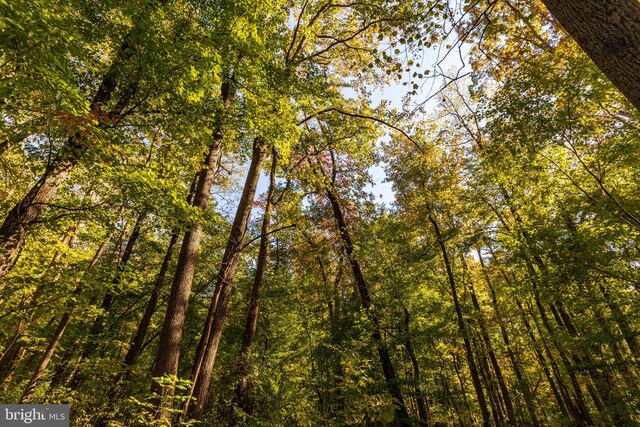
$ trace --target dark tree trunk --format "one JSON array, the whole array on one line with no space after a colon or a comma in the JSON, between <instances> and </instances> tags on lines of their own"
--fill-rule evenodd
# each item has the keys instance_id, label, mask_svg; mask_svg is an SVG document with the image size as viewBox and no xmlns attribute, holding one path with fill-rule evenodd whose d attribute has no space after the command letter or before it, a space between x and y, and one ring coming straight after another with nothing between
<instances>
[{"instance_id":1,"label":"dark tree trunk","mask_svg":"<svg viewBox=\"0 0 640 427\"><path fill-rule=\"evenodd\" d=\"M97 316L90 330L89 335L82 352L80 360L86 360L91 358L98 347L99 338L105 327L107 318L115 297L114 291L108 290L104 297L100 308L102 313ZM115 275L112 281L114 287L118 285L122 279L122 276L133 253L134 248L140 236L141 228L147 213L142 213L137 218L133 229L117 266ZM70 388L74 390L78 388L83 380L82 375L77 374L70 380Z\"/></svg>"},{"instance_id":2,"label":"dark tree trunk","mask_svg":"<svg viewBox=\"0 0 640 427\"><path fill-rule=\"evenodd\" d=\"M154 287L142 318L131 342L123 363L125 369L135 364L144 347L145 339L152 317L155 312L161 291L164 286L165 278L168 272L169 267L179 236L179 229L175 229L172 233L170 239L160 270L156 279ZM192 181L187 198L187 203L192 206L193 200L199 179L200 172L197 172ZM130 371L126 373L129 375Z\"/></svg>"},{"instance_id":3,"label":"dark tree trunk","mask_svg":"<svg viewBox=\"0 0 640 427\"><path fill-rule=\"evenodd\" d=\"M640 109L640 41L640 3L636 0L542 0L553 16L602 71L639 111Z\"/></svg>"},{"instance_id":4,"label":"dark tree trunk","mask_svg":"<svg viewBox=\"0 0 640 427\"><path fill-rule=\"evenodd\" d=\"M508 387L495 353L487 328L485 319L481 309L479 303L472 281L469 279L469 288L473 305L478 317L478 322L480 329L481 338L487 353L490 362L496 377L504 403L508 418L507 423L514 425L516 424L516 416L510 391Z\"/></svg>"},{"instance_id":5,"label":"dark tree trunk","mask_svg":"<svg viewBox=\"0 0 640 427\"><path fill-rule=\"evenodd\" d=\"M199 221L189 230L184 235L168 302L152 373L153 378L176 375L179 361L180 344L182 340L183 330L195 269L197 256L203 231L203 226ZM222 111L217 120L217 128L202 170L199 175L197 187L193 200L193 206L205 211L209 203L211 190L217 171L222 148L224 133ZM158 402L161 408L156 414L156 419L163 419L166 424L170 424L170 410L172 406L174 390L172 386L164 388L154 382L151 389L163 398ZM224 109L228 109L235 94L230 84L226 83L221 86Z\"/></svg>"},{"instance_id":6,"label":"dark tree trunk","mask_svg":"<svg viewBox=\"0 0 640 427\"><path fill-rule=\"evenodd\" d=\"M411 360L413 371L413 378L415 383L416 401L419 417L422 422L421 425L429 425L430 423L431 416L429 404L422 391L420 370L418 362L411 339L410 330L410 313L403 303L404 319L404 332L406 335L404 342L405 348Z\"/></svg>"},{"instance_id":7,"label":"dark tree trunk","mask_svg":"<svg viewBox=\"0 0 640 427\"><path fill-rule=\"evenodd\" d=\"M25 311L18 322L14 336L11 343L6 347L5 351L0 359L0 370L3 376L2 388L7 389L13 377L14 370L18 367L22 358L26 352L26 348L20 344L20 338L27 334L29 327L34 320L34 311L38 304L39 300L46 288L46 284L40 284L32 295L26 309L25 310L23 298L20 309ZM80 226L80 222L75 222L64 234L61 240L61 244L72 247L76 238L76 234ZM51 260L41 278L44 278L60 260L63 254L60 250L56 250L53 255Z\"/></svg>"},{"instance_id":8,"label":"dark tree trunk","mask_svg":"<svg viewBox=\"0 0 640 427\"><path fill-rule=\"evenodd\" d=\"M270 174L270 181L261 229L260 245L256 265L256 269L247 316L236 372L237 381L231 404L232 408L236 405L250 415L253 411L253 399L249 390L250 379L249 364L257 327L260 305L260 298L264 282L264 275L267 264L269 237L269 231L273 206L273 199L276 182L276 176L277 158L275 150L272 150L272 164Z\"/></svg>"},{"instance_id":9,"label":"dark tree trunk","mask_svg":"<svg viewBox=\"0 0 640 427\"><path fill-rule=\"evenodd\" d=\"M467 361L478 401L482 414L484 425L489 425L491 418L480 379L479 373L474 358L470 340L469 332L466 325L458 298L455 280L449 259L444 240L440 232L438 224L433 215L430 212L428 218L434 229L442 254L451 290L459 328L463 338Z\"/></svg>"},{"instance_id":10,"label":"dark tree trunk","mask_svg":"<svg viewBox=\"0 0 640 427\"><path fill-rule=\"evenodd\" d=\"M625 340L634 358L640 359L640 343L638 342L638 338L632 329L628 321L621 308L612 296L608 288L603 284L603 280L599 279L599 286L607 305L611 312L612 317L620 329Z\"/></svg>"},{"instance_id":11,"label":"dark tree trunk","mask_svg":"<svg viewBox=\"0 0 640 427\"><path fill-rule=\"evenodd\" d=\"M376 344L385 379L391 395L395 400L397 407L395 415L395 422L400 425L410 425L409 417L401 390L393 364L388 349L381 332L380 321L373 305L369 292L360 264L354 255L354 248L350 234L338 199L330 183L327 183L325 187L326 193L331 205L334 216L337 223L344 250L348 261L351 267L360 297L362 305L373 324L373 329L372 336ZM329 182L324 170L320 169L319 172L325 182Z\"/></svg>"},{"instance_id":12,"label":"dark tree trunk","mask_svg":"<svg viewBox=\"0 0 640 427\"><path fill-rule=\"evenodd\" d=\"M528 382L524 377L519 362L515 356L506 327L505 322L500 309L495 291L484 262L481 251L479 249L477 252L485 280L489 289L492 300L492 305L497 318L503 340L513 369L523 394L531 424L536 427L540 425L536 415L536 411L534 401Z\"/></svg>"},{"instance_id":13,"label":"dark tree trunk","mask_svg":"<svg viewBox=\"0 0 640 427\"><path fill-rule=\"evenodd\" d=\"M201 419L206 404L207 404L210 380L223 328L236 270L251 211L256 189L260 176L261 167L268 154L268 149L260 138L255 138L253 146L252 159L227 243L218 275L216 286L198 348L198 352L193 369L193 386L191 396L195 397L196 401L189 400L186 404L186 419Z\"/></svg>"}]
</instances>

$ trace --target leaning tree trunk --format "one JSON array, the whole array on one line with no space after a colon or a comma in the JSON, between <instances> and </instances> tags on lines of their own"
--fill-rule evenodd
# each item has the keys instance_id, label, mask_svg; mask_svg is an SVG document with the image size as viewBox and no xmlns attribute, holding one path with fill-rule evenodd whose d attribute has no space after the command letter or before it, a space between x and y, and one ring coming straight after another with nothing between
<instances>
[{"instance_id":1,"label":"leaning tree trunk","mask_svg":"<svg viewBox=\"0 0 640 427\"><path fill-rule=\"evenodd\" d=\"M382 335L380 320L375 312L370 294L360 264L354 255L354 248L350 234L338 199L332 188L331 183L327 183L325 190L333 211L334 217L337 223L343 247L348 261L351 266L355 282L361 298L361 304L374 325L373 329L372 336L376 344L378 353L389 392L394 399L397 406L395 413L395 422L400 425L411 425L400 386L399 386L397 377L389 352L388 348ZM325 181L329 180L324 170L320 169L319 173Z\"/></svg>"},{"instance_id":2,"label":"leaning tree trunk","mask_svg":"<svg viewBox=\"0 0 640 427\"><path fill-rule=\"evenodd\" d=\"M16 331L10 343L5 348L4 352L0 358L0 378L2 378L2 385L0 386L3 390L7 389L12 378L14 370L18 367L22 358L26 352L26 348L19 342L22 337L27 335L28 329L33 322L35 309L38 305L38 301L42 295L46 288L46 284L40 284L36 289L32 295L24 313L16 326ZM72 248L80 225L80 220L71 226L61 239L61 244ZM50 273L55 265L59 262L63 255L62 251L56 250L53 255L51 260L41 277L42 279ZM24 310L24 298L21 304L21 310Z\"/></svg>"},{"instance_id":3,"label":"leaning tree trunk","mask_svg":"<svg viewBox=\"0 0 640 427\"><path fill-rule=\"evenodd\" d=\"M96 317L92 326L90 329L88 338L83 348L81 355L80 360L86 360L91 358L97 349L99 339L105 327L109 312L114 301L115 295L112 290L108 290L104 297L100 307L101 313ZM120 260L117 265L115 275L111 284L115 287L120 283L122 276L133 253L134 248L140 236L142 224L147 214L142 212L137 218L133 229L123 252ZM73 390L77 389L84 379L81 372L77 372L75 376L70 380L69 387Z\"/></svg>"},{"instance_id":4,"label":"leaning tree trunk","mask_svg":"<svg viewBox=\"0 0 640 427\"><path fill-rule=\"evenodd\" d=\"M42 356L21 397L19 403L30 403L36 388L47 368L63 335L75 306L75 299L82 293L83 287L81 282L83 278L80 278L73 294L72 301L62 316L56 328L47 348ZM110 235L100 246L94 255L83 276L92 271L98 263L104 252L110 239Z\"/></svg>"},{"instance_id":5,"label":"leaning tree trunk","mask_svg":"<svg viewBox=\"0 0 640 427\"><path fill-rule=\"evenodd\" d=\"M470 340L470 336L461 308L458 298L455 280L449 259L444 240L441 234L438 224L433 215L429 213L428 218L434 229L439 246L441 250L452 295L457 318L458 326L462 335L466 354L467 361L475 391L482 414L484 425L489 425L491 419L480 379L479 372L475 362Z\"/></svg>"},{"instance_id":6,"label":"leaning tree trunk","mask_svg":"<svg viewBox=\"0 0 640 427\"><path fill-rule=\"evenodd\" d=\"M231 404L232 410L237 404L245 413L252 414L253 405L253 399L250 395L249 385L250 381L249 365L253 343L255 338L260 307L260 299L264 281L264 275L267 264L269 237L268 236L273 208L273 198L275 190L277 159L275 150L272 150L272 164L270 174L270 181L261 229L260 244L256 265L256 269L247 316L236 372L237 380Z\"/></svg>"},{"instance_id":7,"label":"leaning tree trunk","mask_svg":"<svg viewBox=\"0 0 640 427\"><path fill-rule=\"evenodd\" d=\"M165 279L169 266L178 238L178 233L174 232L171 236L160 270L156 279L154 287L142 318L137 328L136 333L131 342L123 363L125 367L130 367L134 365L142 351L143 346L147 331L151 322L151 318L155 311L162 287L164 286Z\"/></svg>"},{"instance_id":8,"label":"leaning tree trunk","mask_svg":"<svg viewBox=\"0 0 640 427\"><path fill-rule=\"evenodd\" d=\"M504 402L505 408L507 412L508 424L516 425L517 423L514 407L510 392L498 361L487 329L486 322L479 303L472 280L471 278L469 281L469 288L472 302L478 317L478 324L480 329L481 337L485 347L499 386Z\"/></svg>"},{"instance_id":9,"label":"leaning tree trunk","mask_svg":"<svg viewBox=\"0 0 640 427\"><path fill-rule=\"evenodd\" d=\"M51 160L39 180L30 190L8 213L3 223L0 227L0 280L8 273L12 266L12 262L21 246L27 231L53 196L57 189L89 148L89 133L79 130L73 136L69 137L57 156ZM88 116L101 118L119 113L104 111L119 83L123 66L133 55L135 51L135 36L141 29L135 25L128 33L118 51L112 64L102 79L97 91L90 104Z\"/></svg>"},{"instance_id":10,"label":"leaning tree trunk","mask_svg":"<svg viewBox=\"0 0 640 427\"><path fill-rule=\"evenodd\" d=\"M207 401L212 370L214 365L223 328L236 270L239 260L255 193L263 163L267 156L268 150L261 138L255 138L253 146L252 159L227 243L218 275L216 286L200 341L192 375L193 386L190 396L196 398L195 402L190 399L185 403L187 419L201 419Z\"/></svg>"},{"instance_id":11,"label":"leaning tree trunk","mask_svg":"<svg viewBox=\"0 0 640 427\"><path fill-rule=\"evenodd\" d=\"M542 0L554 17L602 71L639 111L640 109L640 41L640 2L636 0Z\"/></svg>"},{"instance_id":12,"label":"leaning tree trunk","mask_svg":"<svg viewBox=\"0 0 640 427\"><path fill-rule=\"evenodd\" d=\"M152 374L154 378L176 375L178 367L180 347L189 299L194 275L197 256L203 231L203 226L201 222L197 222L184 235L168 302ZM211 196L211 190L217 171L222 148L224 133L223 120L222 116L225 112L220 112L217 121L216 129L203 169L199 175L193 206L205 212ZM161 409L155 413L156 419L164 420L167 425L170 423L174 386L163 387L154 381L152 387L152 391L163 397L159 403ZM235 94L234 90L229 83L223 83L222 88L222 97L224 109L228 109Z\"/></svg>"},{"instance_id":13,"label":"leaning tree trunk","mask_svg":"<svg viewBox=\"0 0 640 427\"><path fill-rule=\"evenodd\" d=\"M420 425L429 425L430 423L431 416L429 404L422 391L420 369L411 338L410 323L410 314L404 303L402 306L404 313L404 329L403 331L405 335L404 345L412 363L413 373L413 379L415 383L416 402L417 404L419 417L421 421Z\"/></svg>"},{"instance_id":14,"label":"leaning tree trunk","mask_svg":"<svg viewBox=\"0 0 640 427\"><path fill-rule=\"evenodd\" d=\"M179 236L179 230L177 227L172 233L170 239L161 267L155 282L154 287L142 318L139 324L135 334L131 341L122 366L126 369L134 365L143 349L146 335L151 322L151 318L155 312L161 291L164 286L165 278L168 272L170 262L173 256ZM187 198L187 204L192 206L194 194L199 178L200 171L194 175ZM127 377L132 371L127 370Z\"/></svg>"},{"instance_id":15,"label":"leaning tree trunk","mask_svg":"<svg viewBox=\"0 0 640 427\"><path fill-rule=\"evenodd\" d=\"M492 300L492 304L501 333L506 349L509 358L517 380L521 387L530 420L526 421L537 427L540 423L537 417L534 401L528 382L524 377L519 361L516 357L511 344L504 318L500 309L494 287L488 272L480 248L477 253L485 281L486 281L490 294Z\"/></svg>"}]
</instances>

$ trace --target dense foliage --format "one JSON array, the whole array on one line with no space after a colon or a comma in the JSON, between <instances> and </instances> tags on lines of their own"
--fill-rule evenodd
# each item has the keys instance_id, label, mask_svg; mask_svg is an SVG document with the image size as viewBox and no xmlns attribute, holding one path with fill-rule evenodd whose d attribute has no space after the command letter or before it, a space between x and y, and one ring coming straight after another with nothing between
<instances>
[{"instance_id":1,"label":"dense foliage","mask_svg":"<svg viewBox=\"0 0 640 427\"><path fill-rule=\"evenodd\" d=\"M493 1L383 0L372 2L272 0L210 1L136 0L110 2L41 0L12 2L0 0L0 323L0 401L4 403L70 403L73 426L214 425L500 425L537 426L638 425L640 415L640 115L553 20L540 1ZM378 204L372 173L384 169L393 190L393 204ZM454 56L463 60L462 68L446 70ZM403 104L380 98L392 92Z\"/></svg>"}]
</instances>

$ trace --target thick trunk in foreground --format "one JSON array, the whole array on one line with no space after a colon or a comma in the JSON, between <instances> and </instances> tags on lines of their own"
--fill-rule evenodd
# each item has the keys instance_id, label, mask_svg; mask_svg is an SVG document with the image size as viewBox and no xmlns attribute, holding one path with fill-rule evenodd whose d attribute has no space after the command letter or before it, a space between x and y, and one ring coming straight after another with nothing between
<instances>
[{"instance_id":1,"label":"thick trunk in foreground","mask_svg":"<svg viewBox=\"0 0 640 427\"><path fill-rule=\"evenodd\" d=\"M69 306L59 321L54 333L45 352L42 356L21 397L19 403L23 404L31 402L35 390L47 368L63 335L72 313L75 306L75 302L71 302ZM84 274L86 274L93 270L102 256L110 239L109 236L100 246L89 264ZM82 293L83 288L81 282L83 278L80 278L73 294L74 298L78 296Z\"/></svg>"},{"instance_id":2,"label":"thick trunk in foreground","mask_svg":"<svg viewBox=\"0 0 640 427\"><path fill-rule=\"evenodd\" d=\"M451 290L459 329L463 338L467 361L475 391L482 414L484 425L489 425L491 417L489 411L480 379L479 372L475 362L466 323L463 316L457 293L455 280L449 259L444 240L440 232L438 224L433 215L430 212L428 218L434 229L435 234L442 253L447 275Z\"/></svg>"},{"instance_id":3,"label":"thick trunk in foreground","mask_svg":"<svg viewBox=\"0 0 640 427\"><path fill-rule=\"evenodd\" d=\"M601 70L638 110L640 110L640 43L640 2L636 0L542 0L553 16Z\"/></svg>"},{"instance_id":4,"label":"thick trunk in foreground","mask_svg":"<svg viewBox=\"0 0 640 427\"><path fill-rule=\"evenodd\" d=\"M264 275L267 263L269 236L268 236L273 206L273 196L275 192L277 159L275 150L272 150L272 165L270 173L270 183L267 195L266 204L261 229L260 245L256 265L256 269L247 316L236 372L237 380L230 407L238 406L246 413L253 414L253 399L250 395L249 384L250 379L249 366L253 343L255 339L260 306L260 299L264 281Z\"/></svg>"},{"instance_id":5,"label":"thick trunk in foreground","mask_svg":"<svg viewBox=\"0 0 640 427\"><path fill-rule=\"evenodd\" d=\"M389 392L394 399L397 406L395 413L395 423L399 425L411 425L403 397L387 346L382 335L380 323L379 319L375 311L363 273L360 264L353 254L354 248L350 234L338 199L329 183L325 189L333 211L334 217L337 223L341 238L343 247L352 270L354 277L361 299L361 303L367 314L374 324L372 336L377 346L378 353ZM321 173L324 178L328 179L323 170Z\"/></svg>"},{"instance_id":6,"label":"thick trunk in foreground","mask_svg":"<svg viewBox=\"0 0 640 427\"><path fill-rule=\"evenodd\" d=\"M256 138L253 145L252 159L227 243L218 275L216 286L200 341L192 375L193 387L190 395L196 399L187 401L186 406L186 419L201 419L207 401L212 370L214 365L223 328L230 296L233 288L233 283L248 222L262 165L268 154L268 149L260 139Z\"/></svg>"},{"instance_id":7,"label":"thick trunk in foreground","mask_svg":"<svg viewBox=\"0 0 640 427\"><path fill-rule=\"evenodd\" d=\"M202 224L198 222L189 230L184 235L161 333L152 375L154 378L176 375L178 367L180 346L195 269L196 261L203 230ZM219 116L217 128L207 156L204 162L204 169L200 172L193 205L204 212L209 204L211 190L218 167L224 134L223 121ZM165 420L166 425L170 424L172 403L174 391L173 386L162 387L154 381L151 390L162 397L160 404L161 408L155 415L156 419ZM225 82L222 86L223 103L225 110L229 107L234 96L234 92L229 84Z\"/></svg>"}]
</instances>

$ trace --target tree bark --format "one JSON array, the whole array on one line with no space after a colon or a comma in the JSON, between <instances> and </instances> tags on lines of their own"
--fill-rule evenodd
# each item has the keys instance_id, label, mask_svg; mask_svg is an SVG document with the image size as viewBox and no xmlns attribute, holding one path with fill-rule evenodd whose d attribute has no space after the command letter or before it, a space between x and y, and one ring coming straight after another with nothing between
<instances>
[{"instance_id":1,"label":"tree bark","mask_svg":"<svg viewBox=\"0 0 640 427\"><path fill-rule=\"evenodd\" d=\"M511 398L511 394L506 384L503 373L496 356L488 333L486 327L486 323L479 304L472 281L469 281L469 286L471 294L471 298L478 317L482 341L483 341L488 354L489 360L497 379L500 390L501 391L508 418L507 423L515 425L517 423L513 403Z\"/></svg>"},{"instance_id":2,"label":"tree bark","mask_svg":"<svg viewBox=\"0 0 640 427\"><path fill-rule=\"evenodd\" d=\"M514 353L504 320L500 309L495 291L480 250L478 248L477 252L482 271L490 293L492 301L492 305L497 318L504 344L513 369L523 394L531 424L536 427L541 424L537 418L536 411L533 397L527 380L524 378L520 364Z\"/></svg>"},{"instance_id":3,"label":"tree bark","mask_svg":"<svg viewBox=\"0 0 640 427\"><path fill-rule=\"evenodd\" d=\"M203 230L203 225L198 221L184 235L168 302L152 374L154 378L176 375L178 367L180 347L186 315L195 269L197 257ZM216 130L207 156L204 162L204 167L199 176L196 190L193 201L193 206L205 212L211 196L211 190L217 171L225 132L223 122L223 110L217 119ZM161 396L160 410L156 412L155 418L163 420L168 426L170 422L170 410L172 406L174 390L173 386L163 387L154 381L151 390ZM234 90L229 83L224 83L221 90L224 110L228 109L235 94Z\"/></svg>"},{"instance_id":4,"label":"tree bark","mask_svg":"<svg viewBox=\"0 0 640 427\"><path fill-rule=\"evenodd\" d=\"M21 246L27 231L51 199L58 188L88 149L90 144L88 134L82 131L77 131L73 136L69 137L57 156L50 161L40 179L30 190L8 213L3 223L0 227L0 280L11 270L12 262ZM135 24L121 45L111 66L103 77L99 87L89 106L89 115L102 120L105 115L109 115L105 109L117 87L122 73L122 67L133 55L135 51L133 40L135 35L140 29Z\"/></svg>"},{"instance_id":5,"label":"tree bark","mask_svg":"<svg viewBox=\"0 0 640 427\"><path fill-rule=\"evenodd\" d=\"M360 297L362 306L373 325L372 336L376 344L379 357L389 392L397 406L395 413L395 422L399 425L410 425L409 417L388 348L382 335L380 321L375 311L363 273L359 262L354 255L354 248L341 206L331 184L326 182L325 190L333 211L347 259L351 267ZM328 177L320 165L319 174L328 182Z\"/></svg>"},{"instance_id":6,"label":"tree bark","mask_svg":"<svg viewBox=\"0 0 640 427\"><path fill-rule=\"evenodd\" d=\"M186 403L186 418L200 420L207 403L211 377L223 328L236 270L251 211L256 189L260 176L262 165L268 154L268 149L260 138L256 138L253 144L252 159L227 243L218 275L216 286L198 348L198 352L194 364L192 380L193 384L191 396L195 398L195 402L189 398Z\"/></svg>"},{"instance_id":7,"label":"tree bark","mask_svg":"<svg viewBox=\"0 0 640 427\"><path fill-rule=\"evenodd\" d=\"M275 150L272 150L272 164L270 174L270 181L261 229L260 245L256 265L256 269L247 316L236 372L237 381L230 407L239 406L245 413L252 414L254 405L249 389L250 379L249 365L253 343L255 338L260 307L260 299L263 286L268 254L269 236L268 236L273 208L273 199L276 181L277 156Z\"/></svg>"},{"instance_id":8,"label":"tree bark","mask_svg":"<svg viewBox=\"0 0 640 427\"><path fill-rule=\"evenodd\" d=\"M104 297L101 306L101 313L95 320L90 330L89 336L82 353L82 359L90 358L96 350L98 345L98 340L100 335L104 329L108 314L115 297L114 291L108 290ZM140 236L142 224L147 214L142 212L137 218L133 229L130 235L120 260L117 265L115 275L112 281L112 285L117 286L122 279L122 275L126 268L133 253L134 248ZM78 385L72 380L72 388Z\"/></svg>"},{"instance_id":9,"label":"tree bark","mask_svg":"<svg viewBox=\"0 0 640 427\"><path fill-rule=\"evenodd\" d=\"M136 333L132 339L122 366L126 369L134 365L143 349L146 335L152 317L155 312L162 287L163 287L171 259L175 250L179 235L179 230L177 227L172 233L170 239L160 270L156 279L154 287L142 318L137 328ZM199 179L200 172L197 172L192 181L187 198L187 203L192 206L194 195ZM130 375L131 371L127 371L127 376Z\"/></svg>"},{"instance_id":10,"label":"tree bark","mask_svg":"<svg viewBox=\"0 0 640 427\"><path fill-rule=\"evenodd\" d=\"M419 417L422 422L420 424L426 426L430 424L431 414L429 404L422 391L420 370L418 362L411 339L410 330L410 314L407 308L402 303L402 307L404 312L404 332L406 336L404 343L405 348L411 360L413 371L413 379L415 383L416 401Z\"/></svg>"},{"instance_id":11,"label":"tree bark","mask_svg":"<svg viewBox=\"0 0 640 427\"><path fill-rule=\"evenodd\" d=\"M133 366L141 353L147 331L156 308L158 299L163 286L164 286L165 279L169 266L178 238L178 233L174 232L171 236L160 270L156 279L154 287L142 318L137 328L136 333L131 342L123 363L125 368Z\"/></svg>"},{"instance_id":12,"label":"tree bark","mask_svg":"<svg viewBox=\"0 0 640 427\"><path fill-rule=\"evenodd\" d=\"M640 2L636 0L542 0L553 16L565 30L578 44L601 70L638 110L640 110L640 45Z\"/></svg>"},{"instance_id":13,"label":"tree bark","mask_svg":"<svg viewBox=\"0 0 640 427\"><path fill-rule=\"evenodd\" d=\"M469 335L466 324L458 298L455 280L444 241L437 222L430 211L428 218L434 229L438 243L440 247L444 262L446 271L452 294L459 329L463 337L467 360L474 387L482 415L484 425L489 425L491 419L480 379L479 373L474 358Z\"/></svg>"}]
</instances>

